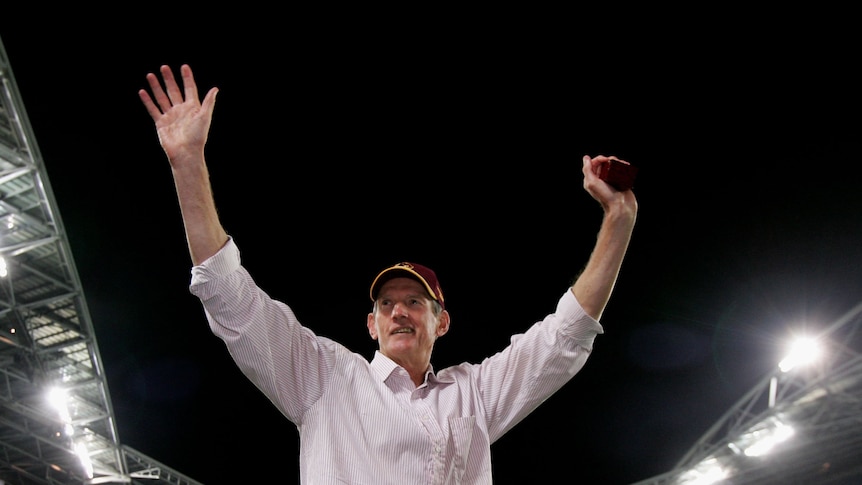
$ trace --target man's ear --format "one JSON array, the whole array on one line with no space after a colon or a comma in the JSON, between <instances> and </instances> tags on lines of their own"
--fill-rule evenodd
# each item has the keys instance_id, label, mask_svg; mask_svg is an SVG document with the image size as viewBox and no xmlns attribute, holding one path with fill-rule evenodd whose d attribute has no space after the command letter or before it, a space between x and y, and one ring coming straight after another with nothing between
<instances>
[{"instance_id":1,"label":"man's ear","mask_svg":"<svg viewBox=\"0 0 862 485\"><path fill-rule=\"evenodd\" d=\"M448 332L450 325L450 316L447 310L443 310L439 316L438 321L436 333L437 337L440 337L444 335Z\"/></svg>"},{"instance_id":2,"label":"man's ear","mask_svg":"<svg viewBox=\"0 0 862 485\"><path fill-rule=\"evenodd\" d=\"M367 317L367 327L370 335L373 340L377 340L378 337L374 315L373 313L369 313Z\"/></svg>"}]
</instances>

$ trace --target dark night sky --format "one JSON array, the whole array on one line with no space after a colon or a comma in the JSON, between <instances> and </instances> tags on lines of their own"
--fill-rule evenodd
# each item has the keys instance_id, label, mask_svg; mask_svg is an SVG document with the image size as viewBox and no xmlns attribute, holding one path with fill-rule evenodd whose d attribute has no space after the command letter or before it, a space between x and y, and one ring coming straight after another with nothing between
<instances>
[{"instance_id":1,"label":"dark night sky","mask_svg":"<svg viewBox=\"0 0 862 485\"><path fill-rule=\"evenodd\" d=\"M590 362L580 374L492 448L498 483L551 483L560 473L579 483L626 484L667 472L722 415L776 363L789 332L824 328L857 303L862 291L860 160L860 80L852 55L859 36L828 21L813 25L799 20L766 30L753 20L710 30L698 25L628 36L592 27L492 22L415 31L411 25L362 29L317 17L292 22L207 23L178 35L172 22L144 28L97 22L49 29L24 22L0 32L42 154L88 302L122 442L204 483L293 483L298 467L296 430L236 369L220 341L210 334L198 302L188 292L190 265L170 173L149 117L136 96L146 74L164 64L190 63L201 88L220 87L208 149L213 186L224 224L240 245L246 266L269 294L290 304L307 326L370 357L375 347L364 327L369 282L381 267L405 259L435 267L447 295L453 329L438 345L433 361L437 368L490 355L550 310L589 256L602 212L581 187L581 155L615 154L638 166L639 220Z\"/></svg>"}]
</instances>

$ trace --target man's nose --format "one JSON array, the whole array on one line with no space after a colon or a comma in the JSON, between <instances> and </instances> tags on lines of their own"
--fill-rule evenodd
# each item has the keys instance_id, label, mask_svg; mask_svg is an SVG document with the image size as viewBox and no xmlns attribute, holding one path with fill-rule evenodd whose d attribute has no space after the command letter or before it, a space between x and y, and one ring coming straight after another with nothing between
<instances>
[{"instance_id":1,"label":"man's nose","mask_svg":"<svg viewBox=\"0 0 862 485\"><path fill-rule=\"evenodd\" d=\"M408 316L407 305L399 302L394 305L392 314L394 318Z\"/></svg>"}]
</instances>

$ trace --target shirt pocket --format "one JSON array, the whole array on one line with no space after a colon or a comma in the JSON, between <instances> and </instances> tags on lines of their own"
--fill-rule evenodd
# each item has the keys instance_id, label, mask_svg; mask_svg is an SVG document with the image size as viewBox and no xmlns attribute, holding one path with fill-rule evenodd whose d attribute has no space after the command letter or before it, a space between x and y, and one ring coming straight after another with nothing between
<instances>
[{"instance_id":1,"label":"shirt pocket","mask_svg":"<svg viewBox=\"0 0 862 485\"><path fill-rule=\"evenodd\" d=\"M450 418L449 420L451 447L453 454L452 467L449 471L449 476L445 483L460 484L465 474L475 430L476 416L468 416L466 417Z\"/></svg>"}]
</instances>

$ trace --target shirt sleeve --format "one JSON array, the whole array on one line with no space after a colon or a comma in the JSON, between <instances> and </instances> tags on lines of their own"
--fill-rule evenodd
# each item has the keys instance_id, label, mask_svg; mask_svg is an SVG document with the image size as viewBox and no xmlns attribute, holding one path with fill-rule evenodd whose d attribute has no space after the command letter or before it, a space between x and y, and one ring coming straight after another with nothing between
<instances>
[{"instance_id":1,"label":"shirt sleeve","mask_svg":"<svg viewBox=\"0 0 862 485\"><path fill-rule=\"evenodd\" d=\"M486 359L474 369L486 412L492 442L498 439L569 381L583 368L592 350L596 336L603 333L603 328L599 322L587 314L578 302L571 290L567 290L558 301L555 311L533 325L524 333L513 335L508 346L500 352Z\"/></svg>"},{"instance_id":2,"label":"shirt sleeve","mask_svg":"<svg viewBox=\"0 0 862 485\"><path fill-rule=\"evenodd\" d=\"M293 422L297 423L305 412L322 394L332 375L333 364L338 345L328 339L316 336L311 330L301 325L291 308L282 302L273 299L256 285L249 273L241 264L240 251L231 237L221 250L191 270L190 292L201 300L211 331L223 341L240 370Z\"/></svg>"}]
</instances>

